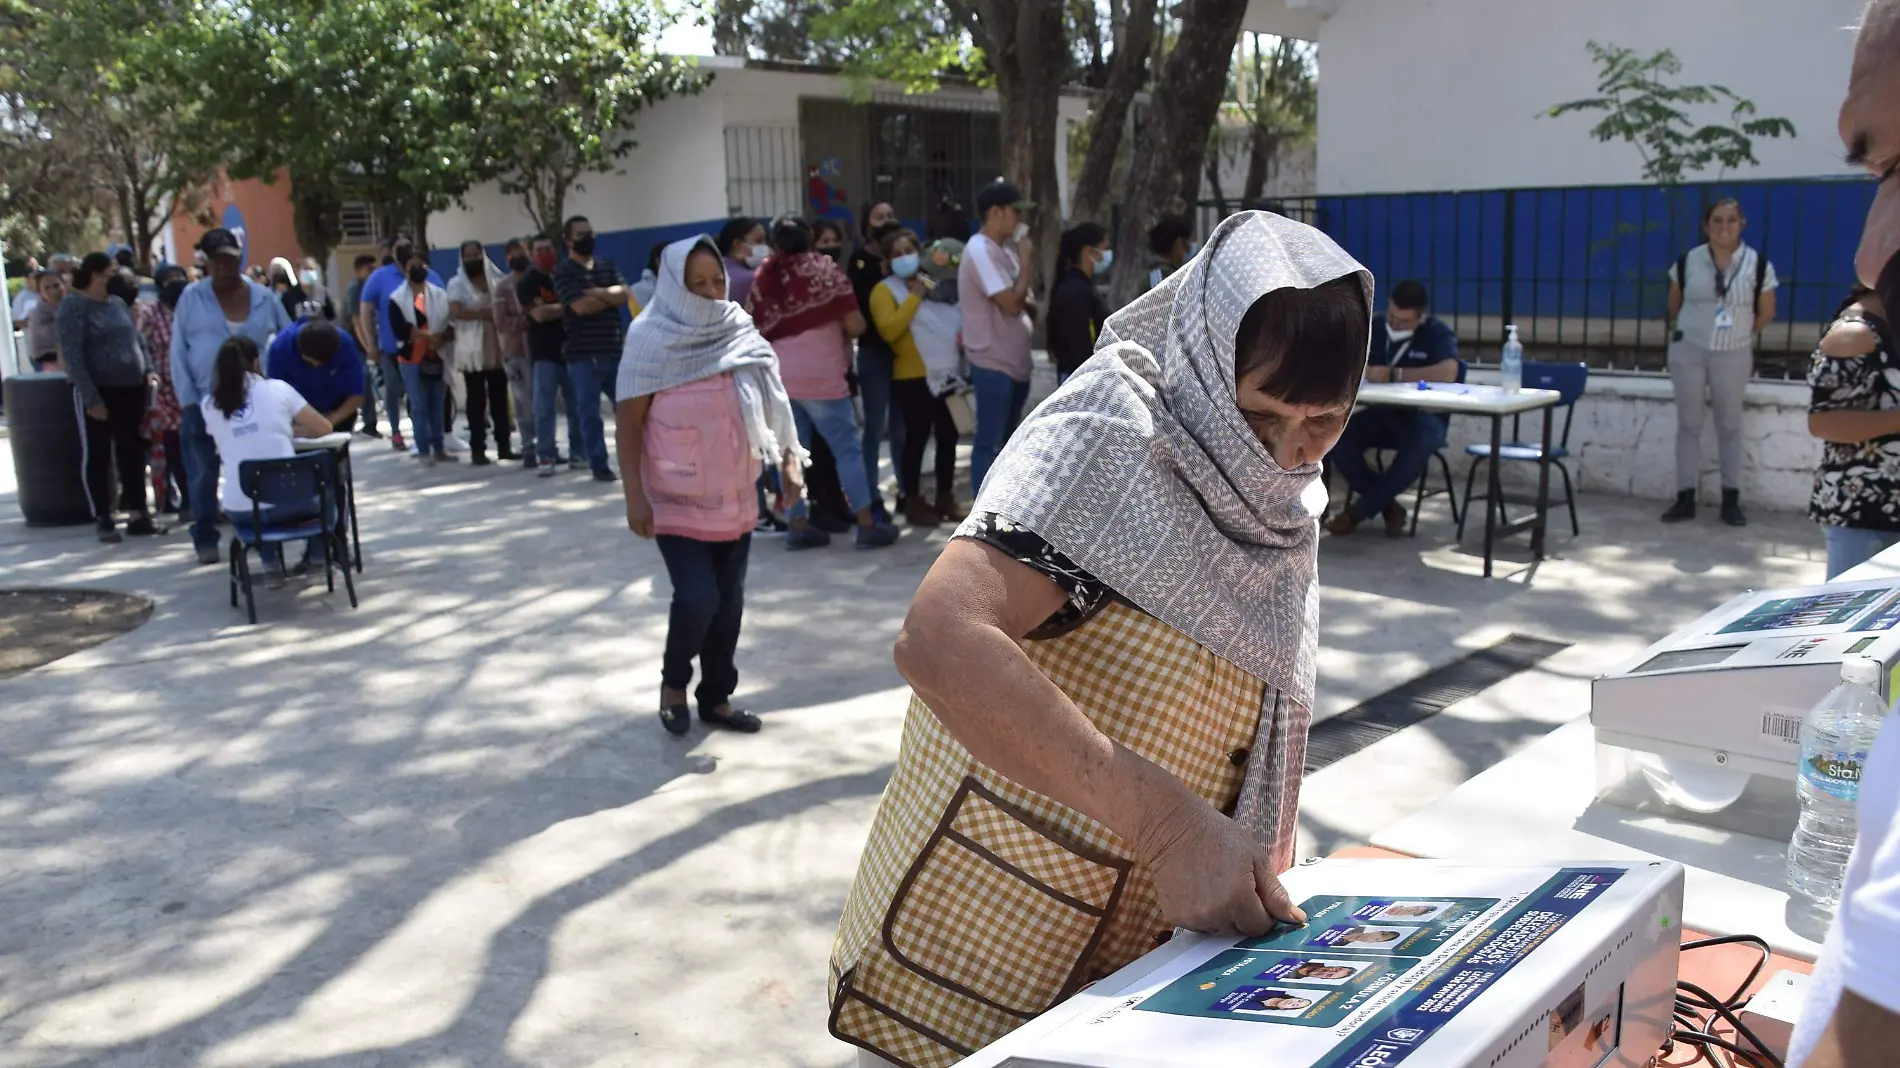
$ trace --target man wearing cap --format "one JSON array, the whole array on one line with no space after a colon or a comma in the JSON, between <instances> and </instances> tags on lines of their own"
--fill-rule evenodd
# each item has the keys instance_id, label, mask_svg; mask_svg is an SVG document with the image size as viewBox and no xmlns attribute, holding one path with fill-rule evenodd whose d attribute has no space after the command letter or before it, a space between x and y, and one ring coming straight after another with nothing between
<instances>
[{"instance_id":1,"label":"man wearing cap","mask_svg":"<svg viewBox=\"0 0 1900 1068\"><path fill-rule=\"evenodd\" d=\"M185 288L174 314L170 359L173 384L181 409L180 432L186 471L192 535L199 564L216 564L220 561L217 526L220 470L216 448L206 428L200 403L211 391L216 354L228 337L249 336L264 351L274 335L290 324L281 301L271 290L246 279L242 272L243 246L230 230L218 227L207 232L196 247L207 257L208 277Z\"/></svg>"},{"instance_id":2,"label":"man wearing cap","mask_svg":"<svg viewBox=\"0 0 1900 1068\"><path fill-rule=\"evenodd\" d=\"M982 228L968 241L958 273L959 309L962 317L964 346L971 366L971 381L975 391L976 423L971 463L972 488L974 493L1022 417L1030 386L1032 321L1028 312L1032 249L1021 213L1034 207L1013 184L999 177L981 190L976 200Z\"/></svg>"},{"instance_id":3,"label":"man wearing cap","mask_svg":"<svg viewBox=\"0 0 1900 1068\"><path fill-rule=\"evenodd\" d=\"M1847 866L1835 918L1817 963L1804 1010L1789 1045L1786 1063L1790 1068L1869 1068L1894 1064L1900 1045L1900 818L1900 730L1888 721L1862 766L1858 791L1858 839ZM1879 181L1855 262L1860 281L1875 288L1888 308L1900 307L1900 0L1876 0L1867 7L1855 46L1846 99L1839 114L1839 130L1851 163L1863 166Z\"/></svg>"}]
</instances>

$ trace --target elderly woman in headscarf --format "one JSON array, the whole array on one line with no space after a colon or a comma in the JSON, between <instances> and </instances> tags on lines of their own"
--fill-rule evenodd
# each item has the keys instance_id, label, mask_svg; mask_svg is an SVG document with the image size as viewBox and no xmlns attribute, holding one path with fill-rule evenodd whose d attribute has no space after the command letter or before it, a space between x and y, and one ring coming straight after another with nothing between
<instances>
[{"instance_id":1,"label":"elderly woman in headscarf","mask_svg":"<svg viewBox=\"0 0 1900 1068\"><path fill-rule=\"evenodd\" d=\"M1321 232L1277 216L1251 211L1226 220L1198 258L1108 320L1096 354L1019 429L987 478L971 514L922 582L899 636L894 658L914 690L892 779L882 798L837 934L830 966L831 1033L864 1049L863 1064L950 1065L1152 948L1174 927L1259 935L1278 922L1305 922L1277 879L1294 861L1297 801L1315 681L1317 520L1326 501L1318 463L1345 426L1368 354L1372 277Z\"/></svg>"},{"instance_id":2,"label":"elderly woman in headscarf","mask_svg":"<svg viewBox=\"0 0 1900 1068\"><path fill-rule=\"evenodd\" d=\"M777 466L789 496L801 494L806 460L773 348L740 305L729 300L725 262L711 238L703 235L669 245L661 255L653 297L627 331L617 382L616 435L629 527L638 536L656 540L673 588L661 681L660 720L669 734L684 735L691 727L687 690L698 658L701 680L695 695L700 720L710 726L750 733L760 730L760 717L730 705L739 679L734 657L741 626L750 541L759 517L755 484L761 463Z\"/></svg>"}]
</instances>

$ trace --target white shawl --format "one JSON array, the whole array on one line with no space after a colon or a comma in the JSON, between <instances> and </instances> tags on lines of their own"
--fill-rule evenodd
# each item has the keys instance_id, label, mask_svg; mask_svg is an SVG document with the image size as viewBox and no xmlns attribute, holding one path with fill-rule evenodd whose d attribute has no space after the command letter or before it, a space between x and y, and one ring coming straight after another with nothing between
<instances>
[{"instance_id":1,"label":"white shawl","mask_svg":"<svg viewBox=\"0 0 1900 1068\"><path fill-rule=\"evenodd\" d=\"M800 444L790 402L779 374L777 354L755 327L750 315L731 300L709 300L685 288L685 265L689 256L698 246L719 254L710 237L701 235L671 244L664 250L652 299L630 326L624 343L615 396L619 399L644 396L724 373L732 373L749 442L760 460L775 465L792 456L807 464L810 458Z\"/></svg>"},{"instance_id":2,"label":"white shawl","mask_svg":"<svg viewBox=\"0 0 1900 1068\"><path fill-rule=\"evenodd\" d=\"M488 287L485 292L476 288L467 274L466 266L461 267L447 285L446 297L449 302L462 304L471 309L492 308L495 293L504 282L504 274L485 254L482 261ZM455 362L459 368L471 371L481 369L485 337L492 324L483 320L456 320L454 324L456 333L454 342Z\"/></svg>"},{"instance_id":3,"label":"white shawl","mask_svg":"<svg viewBox=\"0 0 1900 1068\"><path fill-rule=\"evenodd\" d=\"M425 281L424 311L427 317L431 333L437 333L445 329L450 323L447 292L441 287ZM414 292L410 283L406 280L392 293L389 301L412 327L416 325L416 317L414 305ZM453 370L455 362L452 358L445 359ZM437 352L447 358L453 354Z\"/></svg>"}]
</instances>

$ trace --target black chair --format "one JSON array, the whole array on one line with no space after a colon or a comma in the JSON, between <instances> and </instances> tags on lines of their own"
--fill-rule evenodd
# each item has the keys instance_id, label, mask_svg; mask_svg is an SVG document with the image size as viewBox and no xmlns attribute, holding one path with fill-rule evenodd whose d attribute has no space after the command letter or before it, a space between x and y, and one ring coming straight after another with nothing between
<instances>
[{"instance_id":1,"label":"black chair","mask_svg":"<svg viewBox=\"0 0 1900 1068\"><path fill-rule=\"evenodd\" d=\"M277 567L284 569L282 545L318 538L323 549L327 590L334 592L336 571L341 570L352 610L359 606L349 565L346 539L337 519L338 477L335 457L326 450L279 459L243 461L239 466L240 489L252 502L249 527L234 523L230 551L231 607L236 608L241 587L250 624L258 623L248 560L249 551L269 545L279 546Z\"/></svg>"},{"instance_id":2,"label":"black chair","mask_svg":"<svg viewBox=\"0 0 1900 1068\"><path fill-rule=\"evenodd\" d=\"M1568 444L1576 402L1586 390L1589 367L1583 363L1527 363L1522 365L1522 385L1531 388L1556 390L1562 396L1554 407L1564 409L1561 434L1550 455L1551 464L1561 475L1574 538L1580 535L1572 476L1567 468ZM1498 459L1507 462L1537 463L1543 459L1542 442L1523 443L1521 429L1521 416L1512 416L1511 443L1500 445ZM1467 445L1464 452L1473 458L1468 472L1465 513L1468 517L1475 499L1472 494L1477 472L1482 464L1493 461L1489 442ZM1503 501L1492 502L1487 499L1487 507L1502 509ZM1461 540L1465 523L1460 519L1458 531Z\"/></svg>"}]
</instances>

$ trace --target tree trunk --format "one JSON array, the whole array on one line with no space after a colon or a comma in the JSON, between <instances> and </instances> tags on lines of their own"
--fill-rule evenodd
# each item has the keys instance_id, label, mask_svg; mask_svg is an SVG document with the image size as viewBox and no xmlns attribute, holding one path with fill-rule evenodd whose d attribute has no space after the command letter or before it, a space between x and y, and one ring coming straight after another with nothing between
<instances>
[{"instance_id":1,"label":"tree trunk","mask_svg":"<svg viewBox=\"0 0 1900 1068\"><path fill-rule=\"evenodd\" d=\"M1251 203L1256 202L1263 196L1266 183L1271 179L1273 162L1279 146L1279 139L1266 124L1257 122L1252 126L1249 163L1242 196L1244 202Z\"/></svg>"},{"instance_id":2,"label":"tree trunk","mask_svg":"<svg viewBox=\"0 0 1900 1068\"><path fill-rule=\"evenodd\" d=\"M1143 125L1133 155L1116 245L1125 251L1146 248L1146 232L1163 207L1180 195L1183 174L1198 174L1225 85L1247 0L1187 0L1180 34L1163 66L1148 119ZM1129 255L1115 264L1110 306L1119 307L1141 293L1147 272L1139 256Z\"/></svg>"},{"instance_id":3,"label":"tree trunk","mask_svg":"<svg viewBox=\"0 0 1900 1068\"><path fill-rule=\"evenodd\" d=\"M1073 222L1105 220L1111 183L1131 105L1147 76L1149 54L1157 32L1157 0L1130 0L1126 23L1117 29L1117 42L1105 86L1097 96L1090 120L1088 149L1073 191L1071 218Z\"/></svg>"},{"instance_id":4,"label":"tree trunk","mask_svg":"<svg viewBox=\"0 0 1900 1068\"><path fill-rule=\"evenodd\" d=\"M980 41L996 78L1005 173L1039 207L1030 220L1037 261L1028 265L1036 291L1050 275L1061 226L1061 192L1055 157L1059 94L1068 59L1062 0L978 0L974 8L981 31Z\"/></svg>"}]
</instances>

